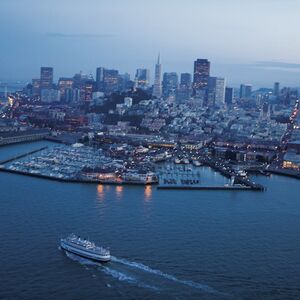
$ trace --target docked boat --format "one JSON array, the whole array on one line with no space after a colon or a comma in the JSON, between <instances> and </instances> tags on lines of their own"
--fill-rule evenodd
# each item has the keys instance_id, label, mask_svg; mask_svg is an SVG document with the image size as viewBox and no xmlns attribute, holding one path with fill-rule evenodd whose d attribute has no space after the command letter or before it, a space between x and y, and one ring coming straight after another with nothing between
<instances>
[{"instance_id":1,"label":"docked boat","mask_svg":"<svg viewBox=\"0 0 300 300\"><path fill-rule=\"evenodd\" d=\"M88 240L80 238L74 234L72 234L65 238L62 238L60 241L61 248L69 252L85 258L100 262L106 262L110 261L111 258L109 249L97 246L92 242Z\"/></svg>"},{"instance_id":2,"label":"docked boat","mask_svg":"<svg viewBox=\"0 0 300 300\"><path fill-rule=\"evenodd\" d=\"M174 164L180 164L181 162L181 161L179 158L175 158L174 162L176 163Z\"/></svg>"},{"instance_id":3,"label":"docked boat","mask_svg":"<svg viewBox=\"0 0 300 300\"><path fill-rule=\"evenodd\" d=\"M202 165L198 160L194 160L193 163L194 166L197 167L203 166Z\"/></svg>"},{"instance_id":4,"label":"docked boat","mask_svg":"<svg viewBox=\"0 0 300 300\"><path fill-rule=\"evenodd\" d=\"M239 176L243 177L247 177L247 172L243 170L239 170L238 173Z\"/></svg>"},{"instance_id":5,"label":"docked boat","mask_svg":"<svg viewBox=\"0 0 300 300\"><path fill-rule=\"evenodd\" d=\"M183 164L189 164L189 160L186 158L183 159Z\"/></svg>"},{"instance_id":6,"label":"docked boat","mask_svg":"<svg viewBox=\"0 0 300 300\"><path fill-rule=\"evenodd\" d=\"M155 173L151 172L145 173L140 173L128 171L122 174L122 179L123 183L128 184L142 184L144 185L149 184L153 184L158 183L158 179Z\"/></svg>"}]
</instances>

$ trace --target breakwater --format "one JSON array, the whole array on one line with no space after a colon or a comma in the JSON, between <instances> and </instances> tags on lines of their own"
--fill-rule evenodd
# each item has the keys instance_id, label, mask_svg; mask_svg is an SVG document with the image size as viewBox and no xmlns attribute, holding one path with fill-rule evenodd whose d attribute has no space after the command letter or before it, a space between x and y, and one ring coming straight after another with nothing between
<instances>
[{"instance_id":1,"label":"breakwater","mask_svg":"<svg viewBox=\"0 0 300 300\"><path fill-rule=\"evenodd\" d=\"M3 165L10 162L23 158L29 155L34 154L38 152L42 151L48 148L48 146L44 146L46 147L42 147L32 151L24 153L24 154L17 155L8 159L0 161L0 165Z\"/></svg>"}]
</instances>

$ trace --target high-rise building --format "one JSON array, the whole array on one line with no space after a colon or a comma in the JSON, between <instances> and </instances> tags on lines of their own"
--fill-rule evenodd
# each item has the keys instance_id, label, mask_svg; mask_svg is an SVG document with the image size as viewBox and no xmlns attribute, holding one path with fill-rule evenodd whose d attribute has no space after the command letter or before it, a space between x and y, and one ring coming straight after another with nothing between
<instances>
[{"instance_id":1,"label":"high-rise building","mask_svg":"<svg viewBox=\"0 0 300 300\"><path fill-rule=\"evenodd\" d=\"M45 103L49 103L58 102L60 101L60 92L58 90L52 89L42 89L41 92L41 102Z\"/></svg>"},{"instance_id":2,"label":"high-rise building","mask_svg":"<svg viewBox=\"0 0 300 300\"><path fill-rule=\"evenodd\" d=\"M78 90L76 93L76 97L80 99L76 99L76 102L85 101L86 99L85 93L86 93L85 83L90 80L93 80L86 75L81 72L79 73L74 75L73 80L73 88ZM78 92L79 93L79 97L78 96Z\"/></svg>"},{"instance_id":3,"label":"high-rise building","mask_svg":"<svg viewBox=\"0 0 300 300\"><path fill-rule=\"evenodd\" d=\"M180 84L176 94L176 102L180 103L184 103L186 101L190 100L190 99L192 92L192 77L190 73L182 73L180 77Z\"/></svg>"},{"instance_id":4,"label":"high-rise building","mask_svg":"<svg viewBox=\"0 0 300 300\"><path fill-rule=\"evenodd\" d=\"M215 104L217 105L221 105L225 103L225 79L223 78L217 77L216 80L216 85L215 100Z\"/></svg>"},{"instance_id":5,"label":"high-rise building","mask_svg":"<svg viewBox=\"0 0 300 300\"><path fill-rule=\"evenodd\" d=\"M164 99L165 98L167 98L172 95L175 95L176 91L178 87L178 76L176 72L172 72L168 73L166 71L163 75L162 90Z\"/></svg>"},{"instance_id":6,"label":"high-rise building","mask_svg":"<svg viewBox=\"0 0 300 300\"><path fill-rule=\"evenodd\" d=\"M128 81L130 81L130 77L128 73L123 74L119 74L119 71L117 70L110 69L106 69L102 67L98 67L96 70L96 91L99 91L107 93L112 93L117 91L126 89L128 85Z\"/></svg>"},{"instance_id":7,"label":"high-rise building","mask_svg":"<svg viewBox=\"0 0 300 300\"><path fill-rule=\"evenodd\" d=\"M67 97L66 101L68 102L79 103L81 100L81 89L75 88L70 91L66 91L66 99Z\"/></svg>"},{"instance_id":8,"label":"high-rise building","mask_svg":"<svg viewBox=\"0 0 300 300\"><path fill-rule=\"evenodd\" d=\"M66 101L66 90L68 89L72 89L73 87L73 79L71 78L60 78L58 82L58 89L60 92L61 101Z\"/></svg>"},{"instance_id":9,"label":"high-rise building","mask_svg":"<svg viewBox=\"0 0 300 300\"><path fill-rule=\"evenodd\" d=\"M99 91L103 91L104 89L104 84L103 86L104 80L104 70L106 70L102 67L98 67L96 70L96 90Z\"/></svg>"},{"instance_id":10,"label":"high-rise building","mask_svg":"<svg viewBox=\"0 0 300 300\"><path fill-rule=\"evenodd\" d=\"M213 106L215 105L216 97L216 91L217 81L217 77L209 77L208 79L207 94L206 105L209 106Z\"/></svg>"},{"instance_id":11,"label":"high-rise building","mask_svg":"<svg viewBox=\"0 0 300 300\"><path fill-rule=\"evenodd\" d=\"M190 73L182 73L180 77L180 88L186 88L190 89L192 85L192 77Z\"/></svg>"},{"instance_id":12,"label":"high-rise building","mask_svg":"<svg viewBox=\"0 0 300 300\"><path fill-rule=\"evenodd\" d=\"M123 74L119 74L119 85L118 90L120 91L124 91L129 90L133 87L131 85L132 81L130 79L130 75L129 73L125 73Z\"/></svg>"},{"instance_id":13,"label":"high-rise building","mask_svg":"<svg viewBox=\"0 0 300 300\"><path fill-rule=\"evenodd\" d=\"M118 70L114 70L104 69L104 75L103 79L104 89L105 93L111 93L115 92L119 90L119 74Z\"/></svg>"},{"instance_id":14,"label":"high-rise building","mask_svg":"<svg viewBox=\"0 0 300 300\"><path fill-rule=\"evenodd\" d=\"M240 89L240 99L247 99L251 98L252 92L252 85L248 84L241 84Z\"/></svg>"},{"instance_id":15,"label":"high-rise building","mask_svg":"<svg viewBox=\"0 0 300 300\"><path fill-rule=\"evenodd\" d=\"M279 97L280 91L280 83L279 82L275 82L274 85L273 93L275 97Z\"/></svg>"},{"instance_id":16,"label":"high-rise building","mask_svg":"<svg viewBox=\"0 0 300 300\"><path fill-rule=\"evenodd\" d=\"M85 73L84 75L81 71L80 73L74 75L73 80L73 87L76 88L81 89L84 85L85 81L89 79L89 78Z\"/></svg>"},{"instance_id":17,"label":"high-rise building","mask_svg":"<svg viewBox=\"0 0 300 300\"><path fill-rule=\"evenodd\" d=\"M75 89L69 88L68 88L64 90L65 95L64 96L64 101L68 103L70 103L74 102L74 93ZM61 98L62 100L62 97Z\"/></svg>"},{"instance_id":18,"label":"high-rise building","mask_svg":"<svg viewBox=\"0 0 300 300\"><path fill-rule=\"evenodd\" d=\"M206 59L197 59L194 63L194 74L193 87L195 91L200 90L206 89L208 85L208 82L210 74L210 62Z\"/></svg>"},{"instance_id":19,"label":"high-rise building","mask_svg":"<svg viewBox=\"0 0 300 300\"><path fill-rule=\"evenodd\" d=\"M148 88L149 84L150 76L150 71L147 69L138 69L136 70L135 81L135 87L138 88L144 89Z\"/></svg>"},{"instance_id":20,"label":"high-rise building","mask_svg":"<svg viewBox=\"0 0 300 300\"><path fill-rule=\"evenodd\" d=\"M209 106L220 105L224 104L225 98L225 80L224 78L216 77L209 77L208 83L207 96L207 105Z\"/></svg>"},{"instance_id":21,"label":"high-rise building","mask_svg":"<svg viewBox=\"0 0 300 300\"><path fill-rule=\"evenodd\" d=\"M158 55L158 58L157 63L155 67L155 74L153 90L152 95L157 98L161 98L162 94L161 76L161 71L162 69L160 61L160 55Z\"/></svg>"},{"instance_id":22,"label":"high-rise building","mask_svg":"<svg viewBox=\"0 0 300 300\"><path fill-rule=\"evenodd\" d=\"M94 85L95 83L93 80L89 79L90 80L85 81L84 86L84 101L91 101L93 98Z\"/></svg>"},{"instance_id":23,"label":"high-rise building","mask_svg":"<svg viewBox=\"0 0 300 300\"><path fill-rule=\"evenodd\" d=\"M41 80L39 79L32 79L32 95L39 95L40 93L41 84Z\"/></svg>"},{"instance_id":24,"label":"high-rise building","mask_svg":"<svg viewBox=\"0 0 300 300\"><path fill-rule=\"evenodd\" d=\"M53 68L51 67L41 67L40 72L40 86L41 90L44 89L51 89L53 85Z\"/></svg>"},{"instance_id":25,"label":"high-rise building","mask_svg":"<svg viewBox=\"0 0 300 300\"><path fill-rule=\"evenodd\" d=\"M227 105L231 105L233 103L234 93L234 89L230 87L226 87L225 92L225 102Z\"/></svg>"}]
</instances>

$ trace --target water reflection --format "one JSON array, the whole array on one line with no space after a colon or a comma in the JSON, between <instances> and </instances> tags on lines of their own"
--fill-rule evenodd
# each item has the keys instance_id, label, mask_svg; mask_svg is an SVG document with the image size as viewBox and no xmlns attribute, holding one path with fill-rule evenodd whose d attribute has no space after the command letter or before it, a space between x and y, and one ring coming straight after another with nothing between
<instances>
[{"instance_id":1,"label":"water reflection","mask_svg":"<svg viewBox=\"0 0 300 300\"><path fill-rule=\"evenodd\" d=\"M123 193L123 186L116 186L115 190L116 194L117 197L120 198L122 197Z\"/></svg>"},{"instance_id":2,"label":"water reflection","mask_svg":"<svg viewBox=\"0 0 300 300\"><path fill-rule=\"evenodd\" d=\"M144 199L147 201L151 201L152 197L152 186L150 185L146 185L144 191Z\"/></svg>"},{"instance_id":3,"label":"water reflection","mask_svg":"<svg viewBox=\"0 0 300 300\"><path fill-rule=\"evenodd\" d=\"M104 201L105 195L104 190L104 186L102 184L98 184L100 185L97 185L97 198L102 201L103 199Z\"/></svg>"}]
</instances>

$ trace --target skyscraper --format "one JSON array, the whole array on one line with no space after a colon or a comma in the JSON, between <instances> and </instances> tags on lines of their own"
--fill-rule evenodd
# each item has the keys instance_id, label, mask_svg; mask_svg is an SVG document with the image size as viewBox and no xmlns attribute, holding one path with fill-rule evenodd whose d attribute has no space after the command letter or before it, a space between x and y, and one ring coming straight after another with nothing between
<instances>
[{"instance_id":1,"label":"skyscraper","mask_svg":"<svg viewBox=\"0 0 300 300\"><path fill-rule=\"evenodd\" d=\"M60 101L60 92L58 90L52 89L42 89L41 92L41 102L45 103L49 103L58 102Z\"/></svg>"},{"instance_id":2,"label":"skyscraper","mask_svg":"<svg viewBox=\"0 0 300 300\"><path fill-rule=\"evenodd\" d=\"M180 77L180 88L186 88L190 89L192 84L192 78L190 73L182 73Z\"/></svg>"},{"instance_id":3,"label":"skyscraper","mask_svg":"<svg viewBox=\"0 0 300 300\"><path fill-rule=\"evenodd\" d=\"M39 79L32 79L32 95L38 95L40 94L41 80Z\"/></svg>"},{"instance_id":4,"label":"skyscraper","mask_svg":"<svg viewBox=\"0 0 300 300\"><path fill-rule=\"evenodd\" d=\"M76 102L85 101L85 82L90 79L89 78L86 74L83 74L80 70L80 73L74 75L73 78L73 88L76 89L75 95L76 99Z\"/></svg>"},{"instance_id":5,"label":"skyscraper","mask_svg":"<svg viewBox=\"0 0 300 300\"><path fill-rule=\"evenodd\" d=\"M216 87L215 100L215 104L217 105L221 105L225 103L225 79L223 78L217 77L216 80Z\"/></svg>"},{"instance_id":6,"label":"skyscraper","mask_svg":"<svg viewBox=\"0 0 300 300\"><path fill-rule=\"evenodd\" d=\"M234 93L234 89L230 87L226 87L225 92L225 102L227 105L231 105L233 102Z\"/></svg>"},{"instance_id":7,"label":"skyscraper","mask_svg":"<svg viewBox=\"0 0 300 300\"><path fill-rule=\"evenodd\" d=\"M44 89L51 89L53 84L53 68L51 67L41 67L40 72L40 86L41 90Z\"/></svg>"},{"instance_id":8,"label":"skyscraper","mask_svg":"<svg viewBox=\"0 0 300 300\"><path fill-rule=\"evenodd\" d=\"M132 82L133 83L130 79L130 75L129 73L125 73L123 74L119 74L119 87L118 89L119 91L123 91L130 90L133 86Z\"/></svg>"},{"instance_id":9,"label":"skyscraper","mask_svg":"<svg viewBox=\"0 0 300 300\"><path fill-rule=\"evenodd\" d=\"M280 83L279 82L275 82L274 85L273 93L275 97L279 97L280 91Z\"/></svg>"},{"instance_id":10,"label":"skyscraper","mask_svg":"<svg viewBox=\"0 0 300 300\"><path fill-rule=\"evenodd\" d=\"M137 88L146 89L149 85L150 71L147 69L138 69L136 70L135 81L135 85Z\"/></svg>"},{"instance_id":11,"label":"skyscraper","mask_svg":"<svg viewBox=\"0 0 300 300\"><path fill-rule=\"evenodd\" d=\"M208 85L208 82L210 74L210 62L206 59L197 59L194 63L194 76L193 87L195 91L200 90L206 89Z\"/></svg>"},{"instance_id":12,"label":"skyscraper","mask_svg":"<svg viewBox=\"0 0 300 300\"><path fill-rule=\"evenodd\" d=\"M252 85L248 84L241 84L240 89L240 99L246 99L251 98L252 92Z\"/></svg>"},{"instance_id":13,"label":"skyscraper","mask_svg":"<svg viewBox=\"0 0 300 300\"><path fill-rule=\"evenodd\" d=\"M209 77L208 84L207 98L207 102L208 106L220 105L224 104L225 96L225 80L224 78L216 77Z\"/></svg>"},{"instance_id":14,"label":"skyscraper","mask_svg":"<svg viewBox=\"0 0 300 300\"><path fill-rule=\"evenodd\" d=\"M96 70L96 90L99 91L103 91L104 89L103 83L104 81L104 68L102 67L98 67Z\"/></svg>"},{"instance_id":15,"label":"skyscraper","mask_svg":"<svg viewBox=\"0 0 300 300\"><path fill-rule=\"evenodd\" d=\"M166 98L170 96L171 95L175 95L176 91L178 87L178 76L176 72L172 72L168 73L164 73L163 76L162 89L163 93L163 97Z\"/></svg>"},{"instance_id":16,"label":"skyscraper","mask_svg":"<svg viewBox=\"0 0 300 300\"><path fill-rule=\"evenodd\" d=\"M115 92L119 90L119 72L120 71L111 69L112 70L106 69L104 69L104 75L103 79L104 89L105 93L110 93Z\"/></svg>"},{"instance_id":17,"label":"skyscraper","mask_svg":"<svg viewBox=\"0 0 300 300\"><path fill-rule=\"evenodd\" d=\"M161 98L162 94L161 76L161 66L160 59L160 55L159 53L157 63L155 67L155 76L153 90L152 95L157 98Z\"/></svg>"},{"instance_id":18,"label":"skyscraper","mask_svg":"<svg viewBox=\"0 0 300 300\"><path fill-rule=\"evenodd\" d=\"M60 78L58 82L58 88L60 92L61 101L65 101L66 99L66 90L74 88L73 87L73 79L71 78Z\"/></svg>"},{"instance_id":19,"label":"skyscraper","mask_svg":"<svg viewBox=\"0 0 300 300\"><path fill-rule=\"evenodd\" d=\"M92 99L93 89L94 85L94 81L90 79L88 80L84 83L84 101L91 101Z\"/></svg>"},{"instance_id":20,"label":"skyscraper","mask_svg":"<svg viewBox=\"0 0 300 300\"><path fill-rule=\"evenodd\" d=\"M206 105L209 106L214 106L215 104L216 97L216 93L217 77L209 77L208 79L207 94Z\"/></svg>"},{"instance_id":21,"label":"skyscraper","mask_svg":"<svg viewBox=\"0 0 300 300\"><path fill-rule=\"evenodd\" d=\"M192 92L192 77L190 73L182 73L180 77L180 84L176 94L176 102L180 104L180 103L184 103L186 101L190 100L190 99Z\"/></svg>"}]
</instances>

